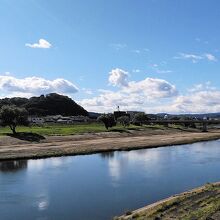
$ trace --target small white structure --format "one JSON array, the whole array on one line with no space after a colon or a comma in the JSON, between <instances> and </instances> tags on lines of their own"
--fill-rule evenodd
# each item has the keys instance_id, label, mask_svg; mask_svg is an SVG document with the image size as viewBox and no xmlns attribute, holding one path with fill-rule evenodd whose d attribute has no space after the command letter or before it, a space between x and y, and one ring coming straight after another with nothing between
<instances>
[{"instance_id":1,"label":"small white structure","mask_svg":"<svg viewBox=\"0 0 220 220\"><path fill-rule=\"evenodd\" d=\"M164 119L167 120L168 119L168 115L164 115Z\"/></svg>"},{"instance_id":2,"label":"small white structure","mask_svg":"<svg viewBox=\"0 0 220 220\"><path fill-rule=\"evenodd\" d=\"M43 124L45 122L44 118L38 117L32 117L30 119L29 117L29 121L32 123L37 124Z\"/></svg>"}]
</instances>

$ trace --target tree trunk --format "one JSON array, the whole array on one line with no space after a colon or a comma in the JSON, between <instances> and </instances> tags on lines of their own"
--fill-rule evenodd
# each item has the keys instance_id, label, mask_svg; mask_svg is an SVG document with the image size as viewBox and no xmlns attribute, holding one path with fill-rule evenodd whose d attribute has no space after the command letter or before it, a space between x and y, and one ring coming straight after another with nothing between
<instances>
[{"instance_id":1,"label":"tree trunk","mask_svg":"<svg viewBox=\"0 0 220 220\"><path fill-rule=\"evenodd\" d=\"M13 134L16 134L16 131L14 126L12 130Z\"/></svg>"},{"instance_id":2,"label":"tree trunk","mask_svg":"<svg viewBox=\"0 0 220 220\"><path fill-rule=\"evenodd\" d=\"M12 125L10 125L10 128L15 136L16 133L16 126Z\"/></svg>"}]
</instances>

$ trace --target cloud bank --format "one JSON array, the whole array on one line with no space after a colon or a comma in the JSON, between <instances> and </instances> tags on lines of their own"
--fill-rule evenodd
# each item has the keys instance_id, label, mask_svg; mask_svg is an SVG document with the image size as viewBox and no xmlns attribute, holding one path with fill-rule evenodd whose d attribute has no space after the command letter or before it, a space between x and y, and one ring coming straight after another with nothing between
<instances>
[{"instance_id":1,"label":"cloud bank","mask_svg":"<svg viewBox=\"0 0 220 220\"><path fill-rule=\"evenodd\" d=\"M98 89L98 96L97 94L83 87L80 91L90 95L89 98L78 100L79 105L80 104L89 111L102 112L111 112L115 110L117 106L126 111L130 110L143 111L150 113L157 113L161 112L174 113L195 113L220 112L220 90L212 86L210 81L203 84L198 84L193 86L187 90L183 94L178 90L174 84L163 79L148 77L142 80L136 81L129 81L129 73L121 69L117 68L110 71L108 80L109 82L109 90ZM71 96L79 91L76 85L65 79L61 78L50 80L40 77L33 76L19 79L9 74L4 75L0 75L0 91L2 97L27 97L55 92Z\"/></svg>"},{"instance_id":2,"label":"cloud bank","mask_svg":"<svg viewBox=\"0 0 220 220\"><path fill-rule=\"evenodd\" d=\"M39 95L54 92L65 94L72 94L77 92L78 88L71 82L67 80L60 78L53 80L48 80L41 77L28 77L21 79L8 75L0 75L0 90L1 92L6 94L10 94L10 96L21 96L28 97L34 95Z\"/></svg>"},{"instance_id":3,"label":"cloud bank","mask_svg":"<svg viewBox=\"0 0 220 220\"><path fill-rule=\"evenodd\" d=\"M89 111L106 112L111 112L115 110L118 105L124 110L131 110L144 111L148 113L157 113L161 112L174 113L197 113L216 112L220 112L220 91L213 87L209 81L203 84L195 85L187 90L185 94L181 94L173 84L163 79L153 78L145 78L144 80L136 81L128 81L128 72L118 68L112 70L109 75L109 83L119 89L115 91L109 90L99 90L100 94L94 97L88 99L84 99L78 102Z\"/></svg>"},{"instance_id":4,"label":"cloud bank","mask_svg":"<svg viewBox=\"0 0 220 220\"><path fill-rule=\"evenodd\" d=\"M154 103L162 99L174 97L178 95L178 91L177 91L176 87L167 81L162 79L152 78L147 78L143 80L137 81L128 81L128 72L118 68L112 70L109 75L109 81L110 85L116 86L120 89L118 91L104 90L99 90L100 95L89 99L84 99L78 102L91 111L103 111L101 112L109 111L113 111L118 105L125 108L127 110L144 110L146 106L150 103Z\"/></svg>"}]
</instances>

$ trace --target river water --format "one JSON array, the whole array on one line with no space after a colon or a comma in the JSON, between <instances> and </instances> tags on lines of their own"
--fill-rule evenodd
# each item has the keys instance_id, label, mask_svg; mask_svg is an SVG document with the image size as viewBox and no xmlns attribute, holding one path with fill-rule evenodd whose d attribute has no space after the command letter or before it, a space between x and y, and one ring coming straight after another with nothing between
<instances>
[{"instance_id":1,"label":"river water","mask_svg":"<svg viewBox=\"0 0 220 220\"><path fill-rule=\"evenodd\" d=\"M87 220L108 220L129 210L133 210L144 206L177 193L191 189L209 182L220 181L220 141L212 141L172 147L164 147L152 149L136 150L124 152L117 152L79 156L74 156L34 160L0 162L0 219L5 220Z\"/></svg>"}]
</instances>

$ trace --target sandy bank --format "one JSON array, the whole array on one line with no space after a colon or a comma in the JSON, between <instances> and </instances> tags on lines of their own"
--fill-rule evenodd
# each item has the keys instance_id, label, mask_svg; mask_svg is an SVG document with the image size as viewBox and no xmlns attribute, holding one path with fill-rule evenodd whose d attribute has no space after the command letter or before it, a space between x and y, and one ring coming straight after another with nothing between
<instances>
[{"instance_id":1,"label":"sandy bank","mask_svg":"<svg viewBox=\"0 0 220 220\"><path fill-rule=\"evenodd\" d=\"M66 136L49 136L37 143L30 142L6 136L0 137L0 160L18 159L39 158L58 156L87 154L110 151L121 150L128 150L146 148L152 148L156 147L192 143L200 141L205 141L219 139L220 137L220 131L216 130L213 130L206 133L196 131L190 132L171 129L163 130L156 130L148 129L150 130L139 131L135 131L127 133L111 132Z\"/></svg>"}]
</instances>

